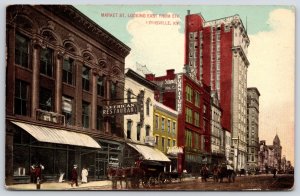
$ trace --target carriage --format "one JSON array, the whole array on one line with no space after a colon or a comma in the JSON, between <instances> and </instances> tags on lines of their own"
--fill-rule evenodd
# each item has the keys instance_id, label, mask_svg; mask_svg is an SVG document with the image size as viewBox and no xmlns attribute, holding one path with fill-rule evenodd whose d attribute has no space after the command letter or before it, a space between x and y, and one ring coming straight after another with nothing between
<instances>
[{"instance_id":1,"label":"carriage","mask_svg":"<svg viewBox=\"0 0 300 196\"><path fill-rule=\"evenodd\" d=\"M118 168L109 167L108 170L108 176L112 181L113 187L116 188L117 186L117 182L120 181L121 189L122 187L122 182L123 180L126 184L126 188L132 188L136 189L140 187L141 183L144 188L148 188L157 184L172 182L172 179L180 179L181 181L181 176L179 173L175 172L165 172L164 169L165 166L161 163L156 161L144 160L136 164L134 167Z\"/></svg>"}]
</instances>

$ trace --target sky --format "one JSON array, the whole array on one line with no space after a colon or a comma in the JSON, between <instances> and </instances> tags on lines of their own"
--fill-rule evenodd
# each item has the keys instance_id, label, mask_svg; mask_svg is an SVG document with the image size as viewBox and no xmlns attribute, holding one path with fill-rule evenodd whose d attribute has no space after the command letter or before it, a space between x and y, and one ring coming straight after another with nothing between
<instances>
[{"instance_id":1,"label":"sky","mask_svg":"<svg viewBox=\"0 0 300 196\"><path fill-rule=\"evenodd\" d=\"M276 134L278 134L283 148L282 153L286 158L294 163L294 131L295 105L294 101L295 60L295 9L291 6L264 6L260 5L244 6L215 6L209 5L204 6L196 5L189 6L181 5L179 6L167 5L162 6L116 5L97 6L93 5L75 5L75 7L94 21L118 39L131 48L131 52L126 58L125 67L136 69L136 62L147 66L148 69L157 76L164 75L167 69L175 69L176 72L182 72L184 61L184 18L188 9L192 13L201 13L205 20L208 21L238 14L247 30L250 41L250 45L248 49L248 59L250 63L248 70L248 87L257 87L260 93L259 134L259 140L266 140L267 145L271 145ZM158 24L153 24L154 21L162 23ZM169 22L167 26L162 22Z\"/></svg>"}]
</instances>

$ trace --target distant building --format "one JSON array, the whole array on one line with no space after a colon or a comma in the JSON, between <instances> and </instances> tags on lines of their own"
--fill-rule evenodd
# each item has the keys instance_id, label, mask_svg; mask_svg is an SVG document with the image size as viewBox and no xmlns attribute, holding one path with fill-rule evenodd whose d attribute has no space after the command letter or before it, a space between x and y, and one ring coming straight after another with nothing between
<instances>
[{"instance_id":1,"label":"distant building","mask_svg":"<svg viewBox=\"0 0 300 196\"><path fill-rule=\"evenodd\" d=\"M276 168L277 170L281 170L282 169L281 165L282 147L280 144L280 140L277 134L276 135L273 141L273 145L266 145L266 141L264 140L260 141L260 147L258 161L258 165L260 169L260 171L265 172L270 172L271 169Z\"/></svg>"},{"instance_id":2,"label":"distant building","mask_svg":"<svg viewBox=\"0 0 300 196\"><path fill-rule=\"evenodd\" d=\"M218 165L225 162L226 161L225 154L225 133L221 126L222 110L220 107L218 98L218 94L216 92L212 92L211 95L211 142L212 162L214 164L218 164Z\"/></svg>"},{"instance_id":3,"label":"distant building","mask_svg":"<svg viewBox=\"0 0 300 196\"><path fill-rule=\"evenodd\" d=\"M257 167L258 166L258 162L259 142L259 98L260 94L257 88L248 88L247 91L247 150L247 169L253 169Z\"/></svg>"}]
</instances>

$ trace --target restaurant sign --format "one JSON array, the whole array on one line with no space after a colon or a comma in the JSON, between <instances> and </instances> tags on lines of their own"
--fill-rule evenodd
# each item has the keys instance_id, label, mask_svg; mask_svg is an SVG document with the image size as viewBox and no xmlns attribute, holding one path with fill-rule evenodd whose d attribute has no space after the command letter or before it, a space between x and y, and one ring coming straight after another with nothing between
<instances>
[{"instance_id":1,"label":"restaurant sign","mask_svg":"<svg viewBox=\"0 0 300 196\"><path fill-rule=\"evenodd\" d=\"M103 115L115 115L120 114L125 115L136 114L138 113L137 108L137 103L135 102L133 103L127 103L112 105L104 106L103 111Z\"/></svg>"}]
</instances>

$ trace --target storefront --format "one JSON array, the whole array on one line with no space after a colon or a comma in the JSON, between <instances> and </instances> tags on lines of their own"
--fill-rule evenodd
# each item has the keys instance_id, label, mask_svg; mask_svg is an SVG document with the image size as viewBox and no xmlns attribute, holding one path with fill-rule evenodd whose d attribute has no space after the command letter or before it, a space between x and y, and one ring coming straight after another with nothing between
<instances>
[{"instance_id":1,"label":"storefront","mask_svg":"<svg viewBox=\"0 0 300 196\"><path fill-rule=\"evenodd\" d=\"M70 179L70 174L73 164L77 164L80 170L84 164L90 162L94 162L90 156L86 156L86 154L95 154L95 152L99 151L101 147L93 138L85 134L51 128L43 126L14 121L9 121L8 128L10 129L12 137L12 150L11 154L7 154L7 163L11 161L11 165L6 165L6 169L11 173L9 177L13 183L27 183L31 182L30 175L30 167L35 164L41 164L45 167L42 173L42 180L47 181L57 181L60 175L63 174L65 180ZM7 144L9 145L7 139Z\"/></svg>"}]
</instances>

